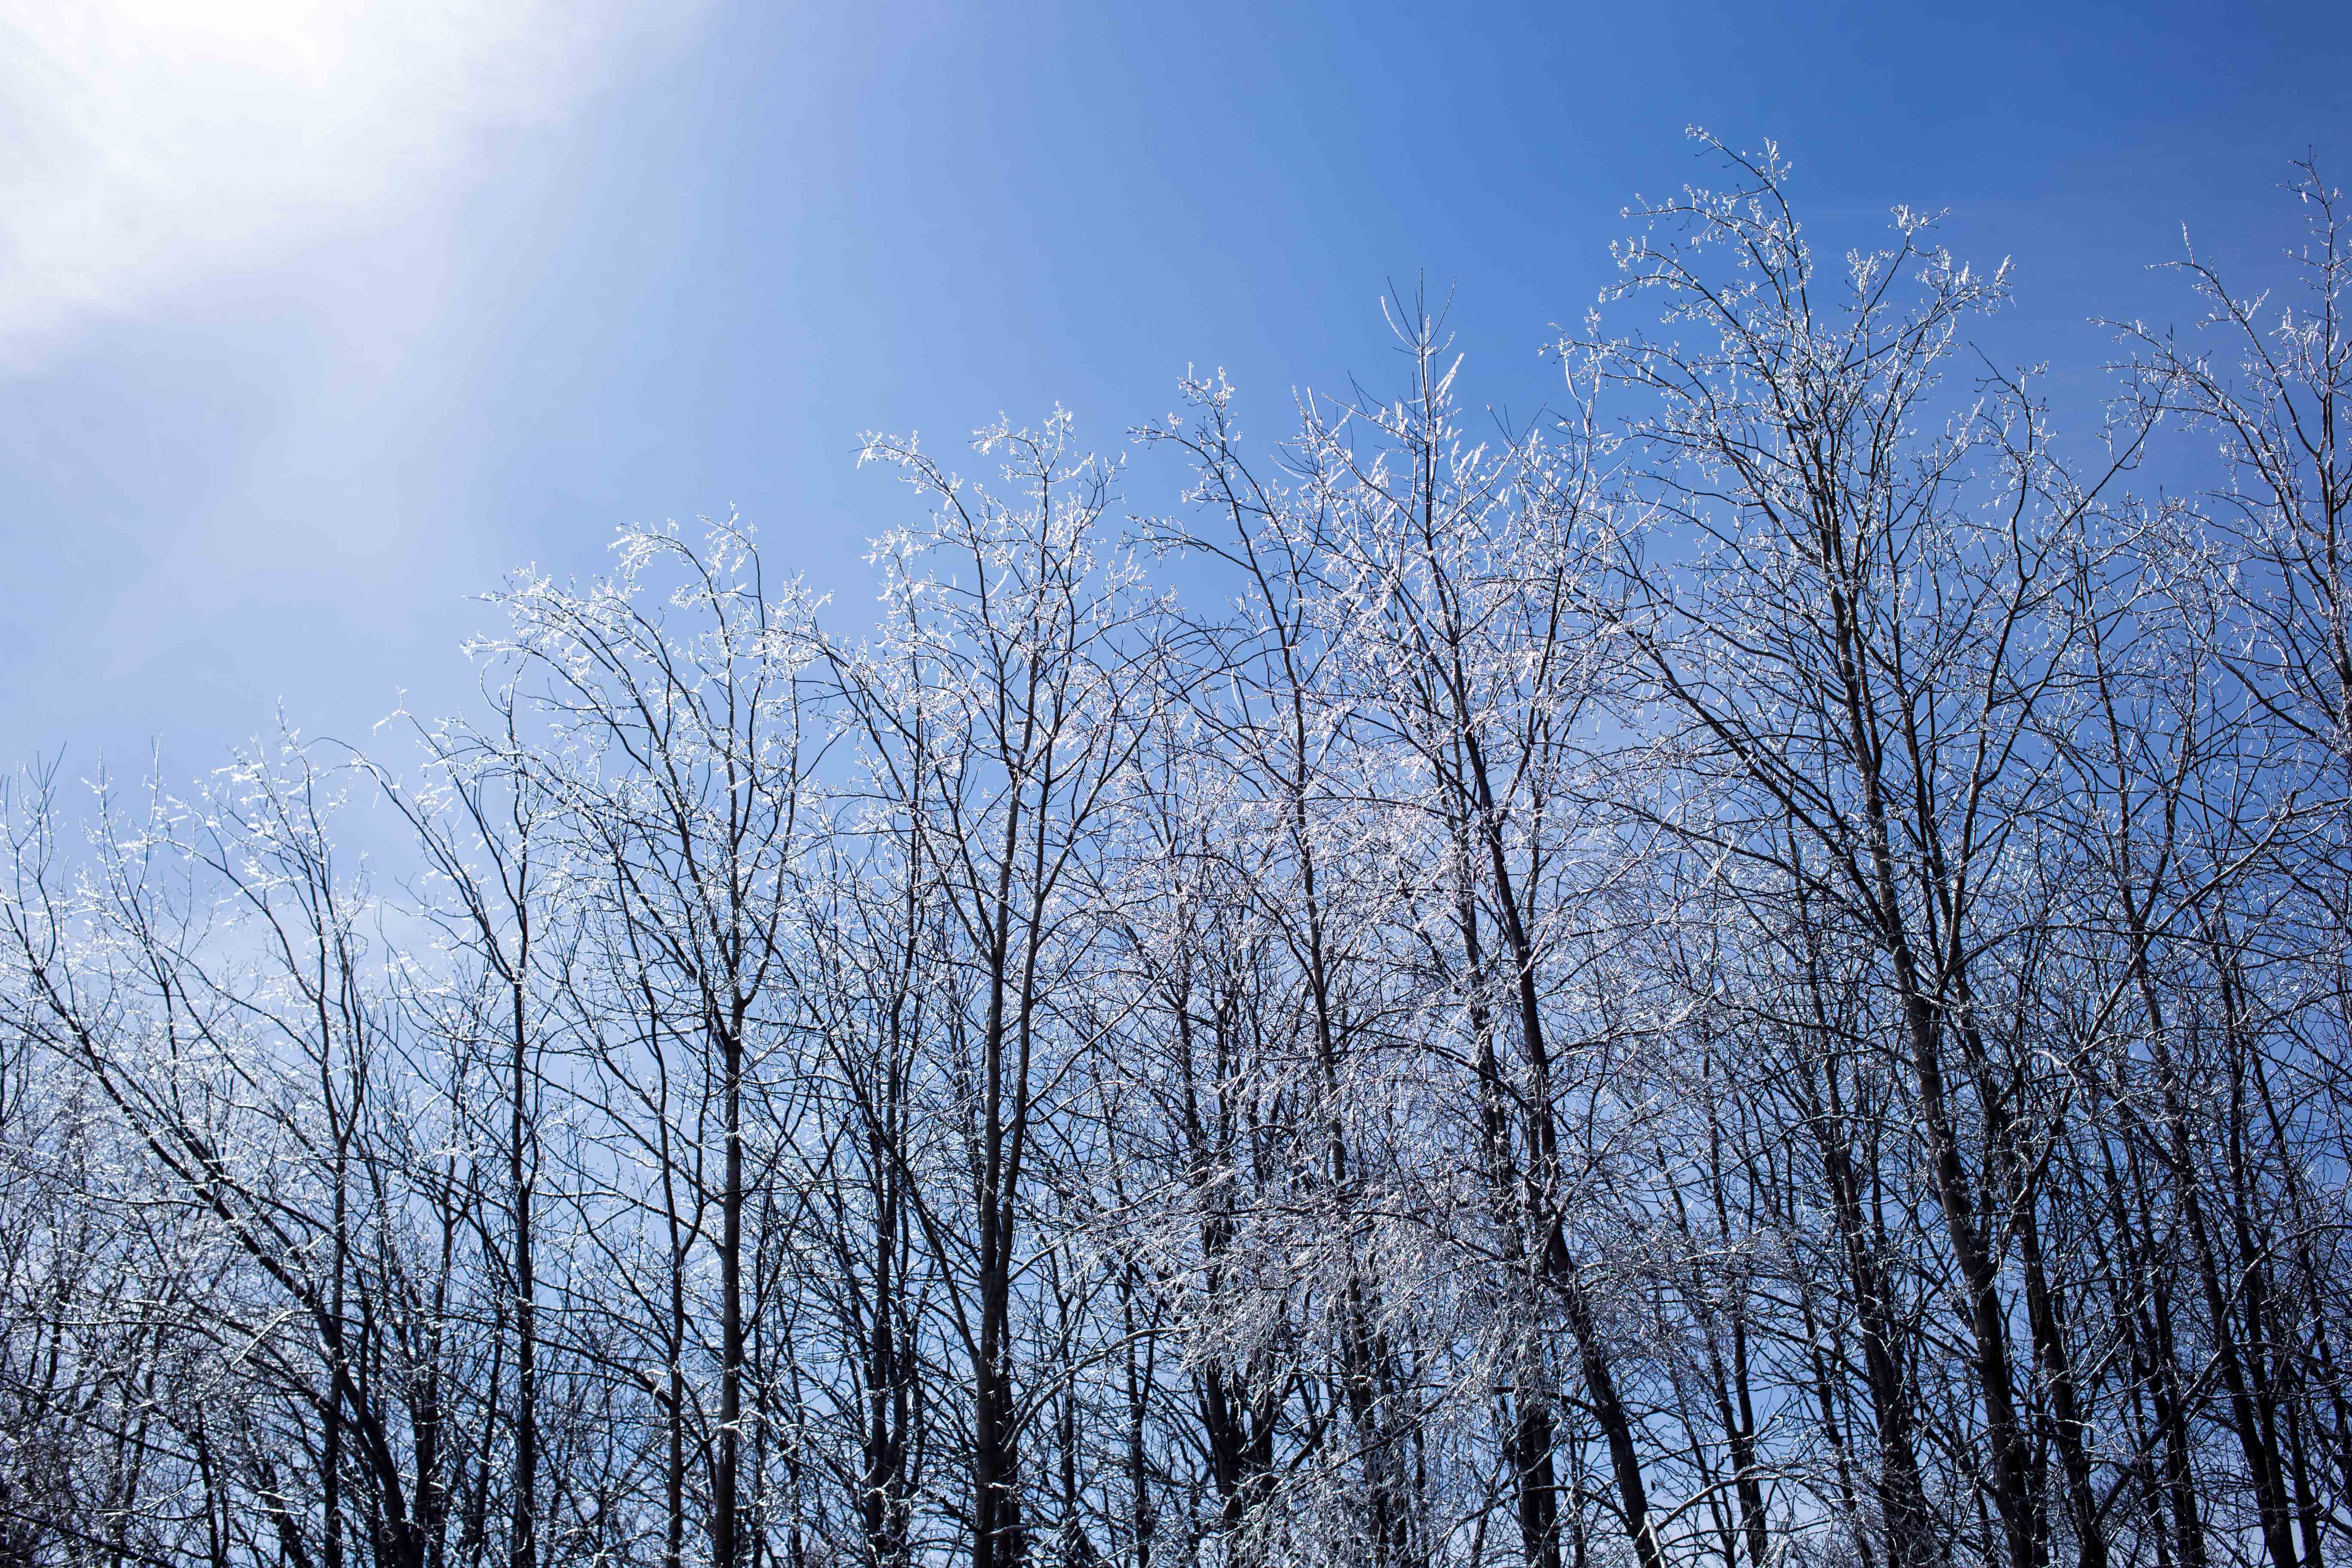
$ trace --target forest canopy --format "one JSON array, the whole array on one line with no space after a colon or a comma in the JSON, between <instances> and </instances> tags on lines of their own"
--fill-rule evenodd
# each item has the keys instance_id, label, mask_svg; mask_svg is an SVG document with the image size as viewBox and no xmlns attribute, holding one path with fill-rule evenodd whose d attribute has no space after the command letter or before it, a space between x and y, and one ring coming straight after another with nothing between
<instances>
[{"instance_id":1,"label":"forest canopy","mask_svg":"<svg viewBox=\"0 0 2352 1568\"><path fill-rule=\"evenodd\" d=\"M1302 401L1279 439L1245 437L1235 390L1206 375L1125 445L1190 477L1148 496L1065 415L979 433L965 472L908 437L867 436L863 455L916 492L872 554L879 614L847 631L742 521L625 530L602 576L508 579L463 711L390 720L359 747L280 731L191 786L32 769L8 785L0 895L0 1563L404 1568L1379 1564L1601 1568L2315 1568L2351 1550L2352 1044L2352 216L2309 165L2279 207L2288 286L2246 296L2192 253L2175 262L2183 325L2118 322L2095 397L2063 410L1979 346L2011 279L1946 253L1932 215L1901 208L1865 249L1816 253L1778 156L1711 144L1717 185L1636 209L1609 296L1557 343L1553 408L1513 426L1469 401L1438 310L1400 299L1398 385Z\"/></svg>"}]
</instances>

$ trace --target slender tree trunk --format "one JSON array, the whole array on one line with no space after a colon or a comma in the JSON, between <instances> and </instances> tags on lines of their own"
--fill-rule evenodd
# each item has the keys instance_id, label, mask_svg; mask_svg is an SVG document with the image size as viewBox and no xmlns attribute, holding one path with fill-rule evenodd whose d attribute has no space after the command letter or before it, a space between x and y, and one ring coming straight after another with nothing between
<instances>
[{"instance_id":1,"label":"slender tree trunk","mask_svg":"<svg viewBox=\"0 0 2352 1568\"><path fill-rule=\"evenodd\" d=\"M525 1153L530 1137L528 1039L524 986L519 975L511 985L512 1037L509 1176L513 1209L514 1292L517 1329L514 1436L509 1568L537 1568L538 1400L532 1173Z\"/></svg>"},{"instance_id":2,"label":"slender tree trunk","mask_svg":"<svg viewBox=\"0 0 2352 1568\"><path fill-rule=\"evenodd\" d=\"M741 1550L739 1537L741 1522L739 1487L741 1447L742 1381L745 1338L741 1289L742 1210L744 1205L742 1104L742 1032L744 1004L739 997L720 1035L723 1071L724 1171L721 1206L720 1282L721 1299L721 1385L717 1462L713 1481L713 1568L737 1568Z\"/></svg>"}]
</instances>

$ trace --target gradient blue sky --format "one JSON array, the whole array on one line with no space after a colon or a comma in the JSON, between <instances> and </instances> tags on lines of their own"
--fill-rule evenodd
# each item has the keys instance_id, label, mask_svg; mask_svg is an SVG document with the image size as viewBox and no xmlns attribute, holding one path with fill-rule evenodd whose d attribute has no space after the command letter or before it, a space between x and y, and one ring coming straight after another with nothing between
<instances>
[{"instance_id":1,"label":"gradient blue sky","mask_svg":"<svg viewBox=\"0 0 2352 1568\"><path fill-rule=\"evenodd\" d=\"M1392 374L1377 300L1390 280L1449 287L1472 399L1531 411L1556 384L1538 349L1594 300L1628 200L1703 174L1682 132L1696 121L1738 144L1780 140L1819 243L1867 240L1892 203L1949 207L1948 238L1964 256L2017 258L2020 305L1998 324L2000 357L2053 360L2086 420L2104 342L2094 312L2186 320L2186 295L2145 265L2177 253L2179 228L2253 275L2293 237L2297 215L2275 188L2306 149L2352 181L2352 5L1617 4L1604 6L872 5L380 5L374 0L118 0L68 28L26 0L0 0L0 731L11 763L68 747L68 772L141 764L152 741L176 778L208 769L283 703L307 731L357 737L405 690L422 712L462 702L477 594L513 565L593 573L616 524L741 508L771 550L856 615L870 594L862 543L911 502L881 473L853 468L861 427L918 428L942 452L999 411L1032 420L1060 400L1097 443L1167 408L1187 363L1229 370L1260 433L1279 435L1292 389ZM1162 509L1165 488L1139 474L1129 505Z\"/></svg>"}]
</instances>

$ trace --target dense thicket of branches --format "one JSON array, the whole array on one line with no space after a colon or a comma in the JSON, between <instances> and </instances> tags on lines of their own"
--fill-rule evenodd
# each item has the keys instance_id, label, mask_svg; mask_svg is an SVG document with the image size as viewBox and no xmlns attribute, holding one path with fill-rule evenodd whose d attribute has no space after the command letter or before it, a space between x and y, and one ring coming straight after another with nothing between
<instances>
[{"instance_id":1,"label":"dense thicket of branches","mask_svg":"<svg viewBox=\"0 0 2352 1568\"><path fill-rule=\"evenodd\" d=\"M2033 390L1970 349L2006 279L1959 266L1904 211L1887 249L1816 258L1784 205L1782 167L1718 150L1734 188L1644 210L1612 301L1559 347L1568 413L1517 429L1465 416L1437 323L1400 310L1410 370L1395 400L1308 401L1289 441L1245 447L1220 379L1132 443L1192 474L1169 516L1129 517L1121 467L1077 455L1067 419L982 435L1002 482L960 479L907 439L869 442L925 499L925 520L878 542L879 625L845 641L738 527L625 532L605 579L510 581L473 714L381 731L373 755L279 737L186 795L99 782L87 807L37 772L9 795L0 966L0 1565L1079 1564L1302 1563L2315 1568L2352 1550L2351 1014L2352 594L2352 230L2314 174L2294 292L2247 301L2191 259L2201 331L2123 327L2112 402L2062 447Z\"/></svg>"}]
</instances>

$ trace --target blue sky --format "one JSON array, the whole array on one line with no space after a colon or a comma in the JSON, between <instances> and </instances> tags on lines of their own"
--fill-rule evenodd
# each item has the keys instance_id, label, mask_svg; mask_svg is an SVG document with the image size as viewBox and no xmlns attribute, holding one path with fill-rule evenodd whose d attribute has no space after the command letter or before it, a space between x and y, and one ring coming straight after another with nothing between
<instances>
[{"instance_id":1,"label":"blue sky","mask_svg":"<svg viewBox=\"0 0 2352 1568\"><path fill-rule=\"evenodd\" d=\"M1894 202L1951 209L1947 236L1963 256L2016 259L2019 299L1987 345L2003 360L2052 362L2080 423L2094 417L2100 313L2187 320L2186 293L2146 265L2177 253L2180 228L2250 277L2271 271L2297 219L2276 188L2306 150L2352 181L2352 5L1657 5L1497 6L664 5L351 0L106 0L66 24L33 0L0 4L0 483L8 547L0 576L0 729L11 763L67 748L68 772L141 764L152 742L175 778L204 771L284 705L306 731L357 737L400 699L428 713L463 701L475 595L515 565L592 574L617 524L742 509L775 554L856 616L870 592L862 543L911 503L884 475L853 467L860 428L917 429L940 451L998 414L1034 420L1059 400L1099 445L1168 407L1186 365L1227 368L1259 433L1279 435L1293 391L1392 374L1378 300L1390 281L1449 289L1471 398L1531 413L1556 384L1538 350L1595 300L1629 200L1704 176L1683 129L1783 144L1818 244L1867 242ZM1165 485L1139 472L1129 505L1163 510Z\"/></svg>"}]
</instances>

